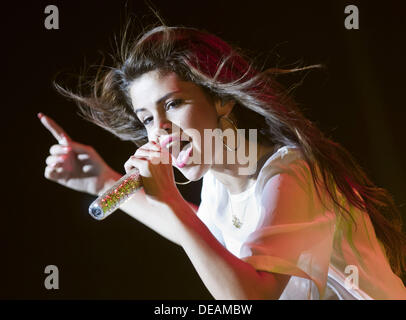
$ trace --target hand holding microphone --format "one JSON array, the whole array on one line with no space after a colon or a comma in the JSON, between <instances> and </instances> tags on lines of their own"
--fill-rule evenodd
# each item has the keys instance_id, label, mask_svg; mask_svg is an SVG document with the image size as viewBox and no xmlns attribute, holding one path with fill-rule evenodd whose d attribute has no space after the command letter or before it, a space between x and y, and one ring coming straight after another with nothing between
<instances>
[{"instance_id":1,"label":"hand holding microphone","mask_svg":"<svg viewBox=\"0 0 406 320\"><path fill-rule=\"evenodd\" d=\"M163 148L155 141L151 141L137 149L136 153L128 159L125 165L126 174L110 188L94 201L89 207L89 214L97 220L101 220L105 218L116 210L138 190L143 188L147 196L147 200L153 204L166 202L172 196L179 193L174 182L173 170L171 165L172 159L170 154L167 149Z\"/></svg>"},{"instance_id":2,"label":"hand holding microphone","mask_svg":"<svg viewBox=\"0 0 406 320\"><path fill-rule=\"evenodd\" d=\"M107 165L97 152L90 146L81 144L71 139L64 129L48 116L41 113L37 117L55 138L59 142L50 148L50 154L46 160L45 177L69 188L94 195L100 194L109 185L114 184L89 206L89 214L97 220L103 219L115 211L138 190L143 188L149 202L153 204L167 202L169 198L177 195L178 190L174 183L172 163L172 158L167 149L163 148L155 141L149 142L137 149L134 155L129 158L125 165L126 175L122 176Z\"/></svg>"}]
</instances>

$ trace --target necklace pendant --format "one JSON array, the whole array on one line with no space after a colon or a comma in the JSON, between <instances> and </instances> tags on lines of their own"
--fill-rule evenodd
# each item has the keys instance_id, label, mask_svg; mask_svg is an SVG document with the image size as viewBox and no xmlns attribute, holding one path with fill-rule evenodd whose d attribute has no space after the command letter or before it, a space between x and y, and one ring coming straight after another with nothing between
<instances>
[{"instance_id":1,"label":"necklace pendant","mask_svg":"<svg viewBox=\"0 0 406 320\"><path fill-rule=\"evenodd\" d=\"M233 225L237 228L241 228L242 226L242 222L234 215L233 214L232 219Z\"/></svg>"}]
</instances>

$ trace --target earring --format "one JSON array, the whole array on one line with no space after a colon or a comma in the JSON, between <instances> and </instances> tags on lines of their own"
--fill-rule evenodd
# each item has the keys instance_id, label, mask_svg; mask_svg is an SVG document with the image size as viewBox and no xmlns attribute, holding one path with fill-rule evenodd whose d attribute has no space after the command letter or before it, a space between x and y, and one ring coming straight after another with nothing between
<instances>
[{"instance_id":1,"label":"earring","mask_svg":"<svg viewBox=\"0 0 406 320\"><path fill-rule=\"evenodd\" d=\"M231 149L228 145L224 143L224 140L222 141L224 146L230 151L235 151L239 148L240 144L240 140L238 138L238 130L233 120L227 116L225 114L218 119L223 119L228 121L235 129L235 131L237 134L237 141L238 139L237 147L235 149Z\"/></svg>"}]
</instances>

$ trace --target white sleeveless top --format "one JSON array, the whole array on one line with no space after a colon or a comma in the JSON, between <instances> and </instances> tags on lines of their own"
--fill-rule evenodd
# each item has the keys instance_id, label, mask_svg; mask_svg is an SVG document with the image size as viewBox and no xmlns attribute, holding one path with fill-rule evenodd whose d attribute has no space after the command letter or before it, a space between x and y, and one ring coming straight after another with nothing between
<instances>
[{"instance_id":1,"label":"white sleeveless top","mask_svg":"<svg viewBox=\"0 0 406 320\"><path fill-rule=\"evenodd\" d=\"M258 270L292 275L280 299L406 299L406 290L400 278L393 273L383 250L377 238L368 214L349 205L345 202L356 222L357 228L352 222L346 222L337 208L326 209L321 203L315 190L310 171L299 150L292 146L283 146L267 159L259 173L256 182L250 188L239 194L230 194L221 182L217 180L210 171L204 174L200 205L197 214L221 244L233 254ZM233 214L242 222L241 228L236 228L233 222Z\"/></svg>"}]
</instances>

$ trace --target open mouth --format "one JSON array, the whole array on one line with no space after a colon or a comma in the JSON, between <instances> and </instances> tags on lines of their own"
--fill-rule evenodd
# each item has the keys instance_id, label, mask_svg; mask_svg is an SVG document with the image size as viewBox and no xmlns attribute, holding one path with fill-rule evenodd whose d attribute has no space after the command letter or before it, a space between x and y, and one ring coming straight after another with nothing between
<instances>
[{"instance_id":1,"label":"open mouth","mask_svg":"<svg viewBox=\"0 0 406 320\"><path fill-rule=\"evenodd\" d=\"M185 166L188 160L193 153L193 148L191 139L188 136L186 139L182 140L178 139L180 138L175 138L166 145L166 147L173 157L177 166L181 168Z\"/></svg>"}]
</instances>

